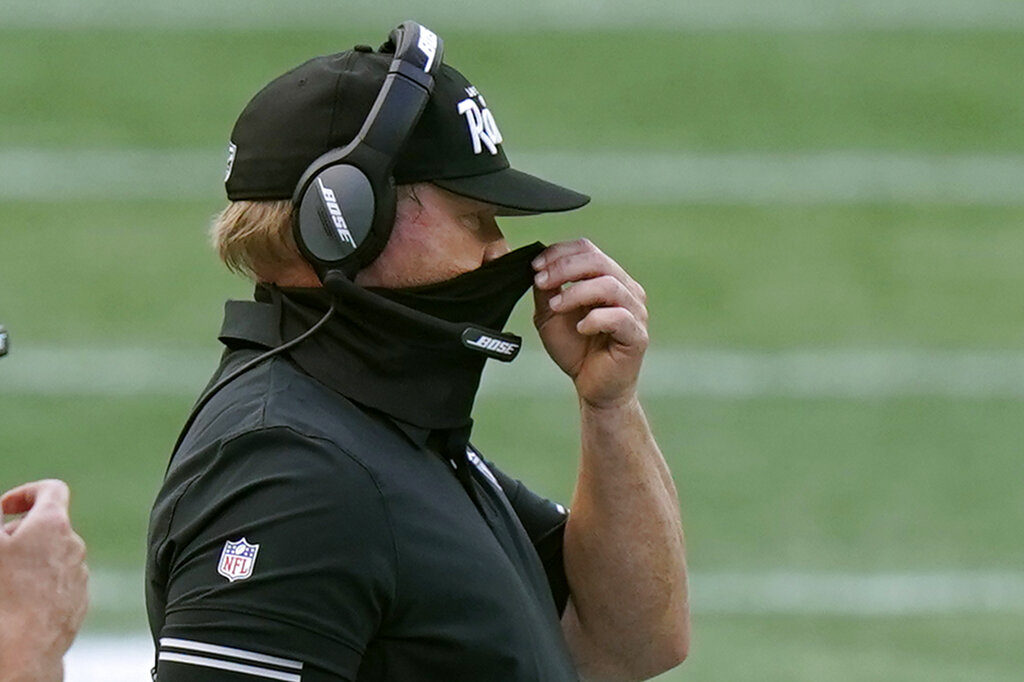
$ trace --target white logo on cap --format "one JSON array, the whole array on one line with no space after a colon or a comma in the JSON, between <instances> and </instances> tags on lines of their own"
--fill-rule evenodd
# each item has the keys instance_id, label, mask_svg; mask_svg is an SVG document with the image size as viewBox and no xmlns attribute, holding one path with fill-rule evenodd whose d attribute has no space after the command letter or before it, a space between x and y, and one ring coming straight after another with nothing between
<instances>
[{"instance_id":1,"label":"white logo on cap","mask_svg":"<svg viewBox=\"0 0 1024 682\"><path fill-rule=\"evenodd\" d=\"M497 145L502 144L503 138L492 114L487 108L484 100L475 87L470 86L466 91L469 97L457 103L458 113L465 116L472 145L475 154L481 154L485 146L493 156L498 153Z\"/></svg>"},{"instance_id":2,"label":"white logo on cap","mask_svg":"<svg viewBox=\"0 0 1024 682\"><path fill-rule=\"evenodd\" d=\"M436 56L438 41L437 35L428 29L421 26L418 42L418 47L425 56L427 56L427 61L423 71L429 72Z\"/></svg>"},{"instance_id":3,"label":"white logo on cap","mask_svg":"<svg viewBox=\"0 0 1024 682\"><path fill-rule=\"evenodd\" d=\"M236 156L237 148L234 143L229 143L227 161L224 182L227 182L231 175Z\"/></svg>"}]
</instances>

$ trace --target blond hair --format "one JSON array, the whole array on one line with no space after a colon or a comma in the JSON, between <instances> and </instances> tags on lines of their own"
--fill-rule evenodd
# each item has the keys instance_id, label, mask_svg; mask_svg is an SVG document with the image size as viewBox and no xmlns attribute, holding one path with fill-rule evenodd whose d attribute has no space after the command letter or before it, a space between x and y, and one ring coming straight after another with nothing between
<instances>
[{"instance_id":1,"label":"blond hair","mask_svg":"<svg viewBox=\"0 0 1024 682\"><path fill-rule=\"evenodd\" d=\"M293 204L287 200L233 201L214 218L210 230L212 244L222 262L232 271L260 282L270 282L285 285L306 279L303 275L315 278L312 269L299 250L293 234L294 213ZM397 204L396 219L412 220L424 207L415 191L424 183L400 185L396 186Z\"/></svg>"},{"instance_id":2,"label":"blond hair","mask_svg":"<svg viewBox=\"0 0 1024 682\"><path fill-rule=\"evenodd\" d=\"M233 201L213 219L210 231L212 244L222 262L233 272L244 275L256 281L274 282L286 274L304 266L305 262L296 245L292 232L293 208L290 201Z\"/></svg>"}]
</instances>

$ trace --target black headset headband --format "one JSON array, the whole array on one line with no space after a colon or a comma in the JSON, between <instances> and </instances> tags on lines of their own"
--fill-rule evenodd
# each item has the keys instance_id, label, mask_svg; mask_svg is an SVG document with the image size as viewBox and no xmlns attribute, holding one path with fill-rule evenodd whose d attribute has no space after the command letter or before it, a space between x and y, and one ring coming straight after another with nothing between
<instances>
[{"instance_id":1,"label":"black headset headband","mask_svg":"<svg viewBox=\"0 0 1024 682\"><path fill-rule=\"evenodd\" d=\"M323 281L328 271L340 270L349 278L376 258L387 243L395 216L395 189L392 174L396 159L420 117L433 90L434 78L443 60L443 41L430 30L413 21L405 21L392 31L380 51L395 53L380 91L359 133L344 147L329 151L316 159L303 174L293 196L296 214L294 234L300 250Z\"/></svg>"}]
</instances>

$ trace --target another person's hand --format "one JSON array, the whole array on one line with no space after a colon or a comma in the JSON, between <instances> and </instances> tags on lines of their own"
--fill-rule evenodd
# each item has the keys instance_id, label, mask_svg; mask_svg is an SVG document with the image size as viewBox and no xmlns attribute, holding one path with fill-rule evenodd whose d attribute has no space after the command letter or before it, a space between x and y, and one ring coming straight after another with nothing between
<instances>
[{"instance_id":1,"label":"another person's hand","mask_svg":"<svg viewBox=\"0 0 1024 682\"><path fill-rule=\"evenodd\" d=\"M25 514L0 529L0 682L53 682L63 678L63 656L73 641L87 610L87 573L84 542L72 529L68 515L69 491L66 484L57 480L45 480L20 486L3 495L0 502L4 514Z\"/></svg>"},{"instance_id":2,"label":"another person's hand","mask_svg":"<svg viewBox=\"0 0 1024 682\"><path fill-rule=\"evenodd\" d=\"M572 378L581 399L593 407L612 407L634 398L641 363L648 344L646 295L643 289L625 270L587 239L551 245L535 261L535 310L534 321L546 350L559 367Z\"/></svg>"}]
</instances>

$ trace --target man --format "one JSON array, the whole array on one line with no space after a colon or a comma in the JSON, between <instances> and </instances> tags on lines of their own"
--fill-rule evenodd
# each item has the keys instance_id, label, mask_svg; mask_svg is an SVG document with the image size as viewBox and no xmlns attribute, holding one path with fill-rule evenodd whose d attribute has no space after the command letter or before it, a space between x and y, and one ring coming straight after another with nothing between
<instances>
[{"instance_id":1,"label":"man","mask_svg":"<svg viewBox=\"0 0 1024 682\"><path fill-rule=\"evenodd\" d=\"M68 517L69 492L65 483L55 480L45 480L20 486L3 495L0 502L4 514L25 514L0 528L0 682L55 682L63 679L63 656L71 644L85 616L87 605L87 570L85 566L85 544L72 529Z\"/></svg>"},{"instance_id":2,"label":"man","mask_svg":"<svg viewBox=\"0 0 1024 682\"><path fill-rule=\"evenodd\" d=\"M213 239L224 263L257 281L255 302L229 302L221 337L228 350L181 436L151 516L146 598L157 651L156 679L165 682L264 678L284 680L515 680L634 679L650 677L680 662L688 652L689 628L683 537L674 485L636 398L637 378L648 338L643 288L587 240L510 251L495 217L579 208L588 197L509 168L496 120L478 90L447 64L436 73L433 93L392 171L398 187L394 227L379 256L356 273L353 282L327 292L293 239L293 194L308 165L327 151L347 145L370 115L392 57L359 45L351 51L311 60L273 81L250 101L234 127L226 186L231 203L214 223ZM571 512L537 496L486 460L469 441L472 406L486 354L513 354L517 344L501 331L516 301L533 285L536 325L546 351L574 383L580 402L582 454Z\"/></svg>"}]
</instances>

